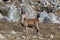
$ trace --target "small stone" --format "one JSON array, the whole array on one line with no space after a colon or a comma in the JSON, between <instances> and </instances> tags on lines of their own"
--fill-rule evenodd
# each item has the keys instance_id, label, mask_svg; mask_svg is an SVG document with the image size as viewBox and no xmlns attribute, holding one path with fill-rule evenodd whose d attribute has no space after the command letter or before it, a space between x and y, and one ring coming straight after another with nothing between
<instances>
[{"instance_id":1,"label":"small stone","mask_svg":"<svg viewBox=\"0 0 60 40\"><path fill-rule=\"evenodd\" d=\"M17 36L16 40L20 40L22 38L18 37Z\"/></svg>"},{"instance_id":2,"label":"small stone","mask_svg":"<svg viewBox=\"0 0 60 40\"><path fill-rule=\"evenodd\" d=\"M38 38L41 39L41 37Z\"/></svg>"},{"instance_id":3,"label":"small stone","mask_svg":"<svg viewBox=\"0 0 60 40\"><path fill-rule=\"evenodd\" d=\"M59 27L60 29L60 26Z\"/></svg>"},{"instance_id":4,"label":"small stone","mask_svg":"<svg viewBox=\"0 0 60 40\"><path fill-rule=\"evenodd\" d=\"M55 37L53 35L49 35L51 36L49 37L53 39Z\"/></svg>"},{"instance_id":5,"label":"small stone","mask_svg":"<svg viewBox=\"0 0 60 40\"><path fill-rule=\"evenodd\" d=\"M21 37L24 39L27 37L23 36Z\"/></svg>"},{"instance_id":6,"label":"small stone","mask_svg":"<svg viewBox=\"0 0 60 40\"><path fill-rule=\"evenodd\" d=\"M18 34L14 31L11 31L12 34Z\"/></svg>"},{"instance_id":7,"label":"small stone","mask_svg":"<svg viewBox=\"0 0 60 40\"><path fill-rule=\"evenodd\" d=\"M41 38L41 40L45 38L41 37L39 37L40 40Z\"/></svg>"},{"instance_id":8,"label":"small stone","mask_svg":"<svg viewBox=\"0 0 60 40\"><path fill-rule=\"evenodd\" d=\"M36 38L36 36L33 36L33 38Z\"/></svg>"},{"instance_id":9,"label":"small stone","mask_svg":"<svg viewBox=\"0 0 60 40\"><path fill-rule=\"evenodd\" d=\"M0 38L6 38L1 34L0 34Z\"/></svg>"}]
</instances>

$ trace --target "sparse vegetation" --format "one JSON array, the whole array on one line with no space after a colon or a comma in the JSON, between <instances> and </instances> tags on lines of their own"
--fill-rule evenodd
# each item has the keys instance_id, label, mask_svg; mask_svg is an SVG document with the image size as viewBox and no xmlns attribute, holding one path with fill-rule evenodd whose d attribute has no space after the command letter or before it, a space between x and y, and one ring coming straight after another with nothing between
<instances>
[{"instance_id":1,"label":"sparse vegetation","mask_svg":"<svg viewBox=\"0 0 60 40\"><path fill-rule=\"evenodd\" d=\"M28 33L27 37L28 35L28 40L60 40L60 24L50 24L46 23L42 23L38 25L38 26L40 30L39 31L40 35L37 34L35 27L30 27L26 28L28 29ZM20 20L17 22L13 22L15 23L9 22L11 23L4 21L0 21L0 38L1 36L1 35L6 38L1 38L0 39L1 40L26 40L26 31L25 27L22 26L20 22ZM39 5L34 5L34 10L41 12L39 11L43 11L44 9L44 5L38 6ZM7 16L8 15L9 9L1 9L0 7L0 14L1 12L3 16ZM18 5L20 7L19 1L17 0L10 0L13 1L12 3L16 1L17 1L16 5L18 9ZM60 10L56 11L58 13L56 14L60 16ZM36 21L32 22L34 21L29 21L33 24L35 24ZM39 0L32 0L32 2L37 3L35 2ZM29 3L30 6L34 4ZM0 6L2 6L2 3L0 3ZM29 23L26 21L25 23L23 22L25 25L26 22ZM9 3L8 1L6 4ZM21 14L18 15L21 16ZM4 0L4 1L5 1L6 0ZM30 1L31 0L29 0L29 1ZM21 3L22 3L22 2L21 1ZM49 7L48 6L48 8L49 8ZM39 10L39 9L40 9L41 10ZM31 11L31 10L30 9L30 11ZM51 11L52 11L52 10L51 9ZM28 25L29 25L30 24L28 24Z\"/></svg>"},{"instance_id":2,"label":"sparse vegetation","mask_svg":"<svg viewBox=\"0 0 60 40\"><path fill-rule=\"evenodd\" d=\"M8 14L8 10L4 9L0 9L0 14L1 12L3 16L7 16Z\"/></svg>"}]
</instances>

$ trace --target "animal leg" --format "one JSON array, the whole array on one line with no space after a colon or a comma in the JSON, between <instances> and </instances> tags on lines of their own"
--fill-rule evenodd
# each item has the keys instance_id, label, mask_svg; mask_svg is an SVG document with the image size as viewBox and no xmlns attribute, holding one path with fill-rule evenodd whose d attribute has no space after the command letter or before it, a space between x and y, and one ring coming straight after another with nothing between
<instances>
[{"instance_id":1,"label":"animal leg","mask_svg":"<svg viewBox=\"0 0 60 40\"><path fill-rule=\"evenodd\" d=\"M28 27L27 29L28 26L26 24L26 40L28 40Z\"/></svg>"},{"instance_id":2,"label":"animal leg","mask_svg":"<svg viewBox=\"0 0 60 40\"><path fill-rule=\"evenodd\" d=\"M36 25L37 32L38 34L39 30L38 24L34 24Z\"/></svg>"},{"instance_id":3,"label":"animal leg","mask_svg":"<svg viewBox=\"0 0 60 40\"><path fill-rule=\"evenodd\" d=\"M29 24L25 23L26 29L26 36L28 33L28 27L27 29L28 25Z\"/></svg>"}]
</instances>

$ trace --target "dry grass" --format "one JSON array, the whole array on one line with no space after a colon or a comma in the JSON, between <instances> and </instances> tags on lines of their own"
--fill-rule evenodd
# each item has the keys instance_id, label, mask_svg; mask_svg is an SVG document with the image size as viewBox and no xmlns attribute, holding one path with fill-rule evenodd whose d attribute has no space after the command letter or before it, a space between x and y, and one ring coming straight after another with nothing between
<instances>
[{"instance_id":1,"label":"dry grass","mask_svg":"<svg viewBox=\"0 0 60 40\"><path fill-rule=\"evenodd\" d=\"M40 28L40 32L44 36L40 37L39 35L37 36L37 34L33 34L36 33L36 29L35 28L33 28L32 27L30 28L30 27L28 27L28 31L30 31L28 32L29 35L28 35L28 37L30 40L52 40L53 39L53 40L60 40L60 25L59 24L40 24L39 27ZM0 31L3 31L6 32L7 34L8 35L9 32L11 32L13 29L14 31L19 32L19 35L21 36L20 38L17 38L16 40L19 39L20 40L21 39L21 40L25 40L24 37L26 37L26 36L24 36L26 34L24 30L25 30L25 27L22 27L22 25L20 23L19 24L16 24L16 23L6 23L6 22L2 22L2 21L0 22ZM51 35L55 36L52 38L50 37ZM13 35L13 39L15 39ZM10 34L11 36L12 34ZM10 40L12 39L10 38ZM21 32L23 32L21 33ZM34 35L32 36L32 35ZM23 37L21 38L21 37ZM17 34L18 35L18 34ZM5 35L6 36L6 35ZM15 35L16 36L16 35ZM40 37L40 38L39 37ZM9 38L8 38L9 39Z\"/></svg>"}]
</instances>

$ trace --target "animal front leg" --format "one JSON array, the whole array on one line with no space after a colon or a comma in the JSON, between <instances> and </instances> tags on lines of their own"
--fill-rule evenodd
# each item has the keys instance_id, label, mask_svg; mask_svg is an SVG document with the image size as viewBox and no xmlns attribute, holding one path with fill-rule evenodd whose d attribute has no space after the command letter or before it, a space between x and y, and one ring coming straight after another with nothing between
<instances>
[{"instance_id":1,"label":"animal front leg","mask_svg":"<svg viewBox=\"0 0 60 40\"><path fill-rule=\"evenodd\" d=\"M28 29L26 25L26 36L28 33Z\"/></svg>"},{"instance_id":2,"label":"animal front leg","mask_svg":"<svg viewBox=\"0 0 60 40\"><path fill-rule=\"evenodd\" d=\"M27 27L29 26L26 26L26 40L28 40L28 28Z\"/></svg>"}]
</instances>

